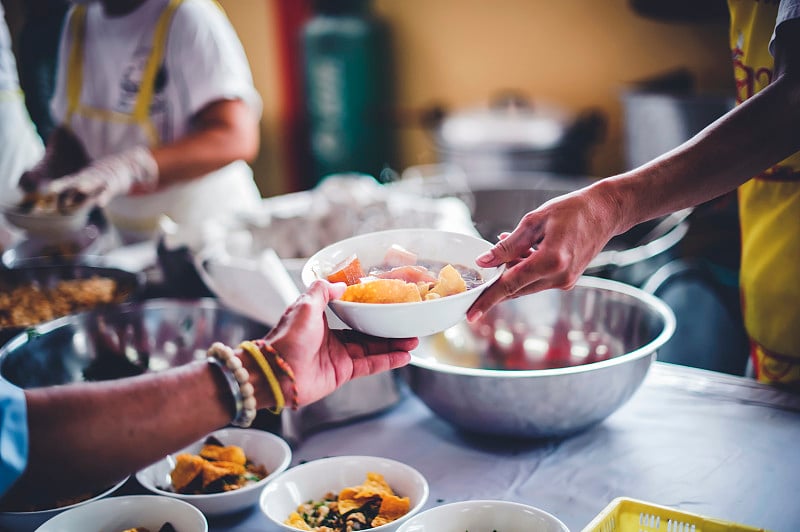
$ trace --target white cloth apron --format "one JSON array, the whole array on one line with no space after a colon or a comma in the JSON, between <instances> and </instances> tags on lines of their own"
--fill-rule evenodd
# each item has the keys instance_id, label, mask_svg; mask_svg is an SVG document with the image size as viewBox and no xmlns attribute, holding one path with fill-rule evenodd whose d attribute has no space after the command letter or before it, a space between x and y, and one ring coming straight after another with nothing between
<instances>
[{"instance_id":1,"label":"white cloth apron","mask_svg":"<svg viewBox=\"0 0 800 532\"><path fill-rule=\"evenodd\" d=\"M25 106L23 93L18 90L0 90L0 164L3 174L0 178L0 203L11 201L19 196L17 185L22 173L34 166L44 155L44 145L36 131Z\"/></svg>"},{"instance_id":2,"label":"white cloth apron","mask_svg":"<svg viewBox=\"0 0 800 532\"><path fill-rule=\"evenodd\" d=\"M74 41L70 53L67 74L67 111L65 123L83 142L90 157L96 159L140 145L156 148L161 141L149 115L157 73L162 63L171 20L182 0L171 0L158 20L154 31L152 52L148 58L142 76L136 102L130 114L117 111L86 106L80 103L82 83L85 34L86 6L76 6L70 22ZM254 208L259 204L260 194L252 178L252 172L245 161L236 161L218 170L184 183L176 184L154 193L136 196L115 197L106 208L107 216L126 241L143 240L154 237L161 216L166 215L180 225L197 224L233 209L241 210Z\"/></svg>"}]
</instances>

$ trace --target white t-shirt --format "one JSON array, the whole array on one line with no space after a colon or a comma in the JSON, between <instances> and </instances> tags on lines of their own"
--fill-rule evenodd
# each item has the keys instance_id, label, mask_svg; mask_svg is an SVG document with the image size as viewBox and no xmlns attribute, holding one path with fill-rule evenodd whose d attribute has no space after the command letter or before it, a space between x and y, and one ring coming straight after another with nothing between
<instances>
[{"instance_id":1,"label":"white t-shirt","mask_svg":"<svg viewBox=\"0 0 800 532\"><path fill-rule=\"evenodd\" d=\"M232 26L220 8L210 0L185 0L175 12L169 30L163 66L158 75L150 115L163 144L182 137L189 130L191 118L210 103L223 99L243 99L260 119L262 108L261 100L254 87L248 62L242 46ZM154 28L169 0L147 0L133 12L121 17L107 17L100 2L92 2L87 9L84 65L81 103L87 106L130 114L135 102L143 69L152 49ZM64 122L67 106L66 71L73 40L68 21L61 37L56 86L51 104L54 120ZM91 153L91 139L82 139Z\"/></svg>"}]
</instances>

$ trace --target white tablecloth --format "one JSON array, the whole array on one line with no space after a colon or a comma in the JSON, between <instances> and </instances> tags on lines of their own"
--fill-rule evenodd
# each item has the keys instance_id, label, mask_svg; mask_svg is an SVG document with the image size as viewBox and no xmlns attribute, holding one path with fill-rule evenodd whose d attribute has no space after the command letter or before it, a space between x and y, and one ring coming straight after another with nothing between
<instances>
[{"instance_id":1,"label":"white tablecloth","mask_svg":"<svg viewBox=\"0 0 800 532\"><path fill-rule=\"evenodd\" d=\"M532 504L558 516L571 530L578 532L615 497L626 496L703 515L780 532L800 531L800 396L780 392L747 379L656 362L641 388L628 403L594 428L560 441L507 441L464 434L432 414L415 396L407 395L395 407L381 415L314 433L294 450L293 464L331 455L379 455L405 462L420 470L430 483L430 496L425 508L466 499L502 499ZM277 530L256 508L246 513L210 520L210 532L267 532Z\"/></svg>"}]
</instances>

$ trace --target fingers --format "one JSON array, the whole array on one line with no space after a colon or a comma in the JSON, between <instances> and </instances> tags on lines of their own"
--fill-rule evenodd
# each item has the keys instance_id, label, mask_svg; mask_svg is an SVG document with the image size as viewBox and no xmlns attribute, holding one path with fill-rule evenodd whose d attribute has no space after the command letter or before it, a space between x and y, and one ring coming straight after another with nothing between
<instances>
[{"instance_id":1,"label":"fingers","mask_svg":"<svg viewBox=\"0 0 800 532\"><path fill-rule=\"evenodd\" d=\"M388 339L371 336L351 330L338 330L335 334L345 347L353 365L352 376L349 378L356 378L404 366L410 361L410 351L416 348L419 344L419 338Z\"/></svg>"},{"instance_id":2,"label":"fingers","mask_svg":"<svg viewBox=\"0 0 800 532\"><path fill-rule=\"evenodd\" d=\"M411 356L407 351L396 351L378 355L374 355L366 357L353 359L353 373L351 379L359 378L402 367L406 365L410 362Z\"/></svg>"},{"instance_id":3,"label":"fingers","mask_svg":"<svg viewBox=\"0 0 800 532\"><path fill-rule=\"evenodd\" d=\"M533 247L541 240L541 223L537 212L530 212L524 216L513 232L500 234L500 239L494 247L476 259L476 264L482 267L493 267L529 256Z\"/></svg>"}]
</instances>

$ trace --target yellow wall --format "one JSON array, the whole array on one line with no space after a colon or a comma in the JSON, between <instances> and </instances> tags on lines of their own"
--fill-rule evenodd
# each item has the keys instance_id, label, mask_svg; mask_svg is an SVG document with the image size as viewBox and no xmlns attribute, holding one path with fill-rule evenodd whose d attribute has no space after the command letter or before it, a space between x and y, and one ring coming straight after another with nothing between
<instances>
[{"instance_id":1,"label":"yellow wall","mask_svg":"<svg viewBox=\"0 0 800 532\"><path fill-rule=\"evenodd\" d=\"M679 67L688 67L696 77L700 88L711 90L730 90L731 82L726 21L704 24L658 22L638 16L630 9L628 0L374 0L374 10L389 23L394 37L397 72L398 106L407 117L437 101L453 110L483 104L498 89L513 88L524 90L533 100L554 101L574 111L600 107L609 116L608 136L593 154L591 174L606 175L623 169L620 90L625 84ZM274 41L270 40L271 11L277 2L294 0L222 0L224 6L243 41L253 67L256 84L265 99L263 133L265 150L254 168L263 192L270 194L284 189L279 153L275 153L274 136L280 134L280 110L270 95L275 63ZM405 119L400 123L401 167L434 161L436 156L425 132Z\"/></svg>"},{"instance_id":2,"label":"yellow wall","mask_svg":"<svg viewBox=\"0 0 800 532\"><path fill-rule=\"evenodd\" d=\"M621 111L618 92L627 83L683 66L690 68L701 87L708 89L728 88L732 83L726 21L711 25L661 23L637 16L631 9L627 0L495 0L377 0L376 9L390 21L395 32L400 106L413 108L424 105L432 99L444 101L449 108L483 105L495 90L507 88L523 89L533 100L551 101L577 111L591 107L601 108L609 117L609 134L592 159L592 174L605 175L622 169ZM434 156L423 132L409 129L402 136L405 165L423 163Z\"/></svg>"}]
</instances>

